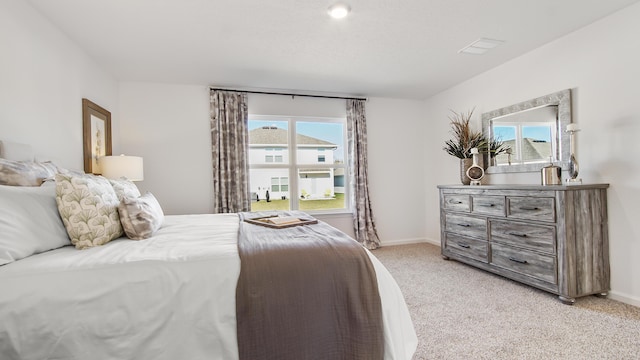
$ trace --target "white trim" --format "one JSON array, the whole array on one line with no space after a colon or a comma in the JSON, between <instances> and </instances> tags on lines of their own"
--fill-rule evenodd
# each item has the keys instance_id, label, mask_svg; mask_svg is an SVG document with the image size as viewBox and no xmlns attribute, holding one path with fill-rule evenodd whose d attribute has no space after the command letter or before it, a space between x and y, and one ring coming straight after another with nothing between
<instances>
[{"instance_id":1,"label":"white trim","mask_svg":"<svg viewBox=\"0 0 640 360\"><path fill-rule=\"evenodd\" d=\"M352 212L348 209L335 209L333 210L300 210L302 211L309 214L314 216L315 217L342 217L347 216L351 218L353 218L353 216Z\"/></svg>"},{"instance_id":2,"label":"white trim","mask_svg":"<svg viewBox=\"0 0 640 360\"><path fill-rule=\"evenodd\" d=\"M606 298L610 299L625 303L633 306L640 307L640 298L634 297L630 295L615 291L611 290Z\"/></svg>"},{"instance_id":3,"label":"white trim","mask_svg":"<svg viewBox=\"0 0 640 360\"><path fill-rule=\"evenodd\" d=\"M439 245L439 241L437 244L435 243L431 240L424 238L411 238L407 239L403 239L385 240L381 240L381 246L386 246L405 245L410 244L427 243L435 245Z\"/></svg>"}]
</instances>

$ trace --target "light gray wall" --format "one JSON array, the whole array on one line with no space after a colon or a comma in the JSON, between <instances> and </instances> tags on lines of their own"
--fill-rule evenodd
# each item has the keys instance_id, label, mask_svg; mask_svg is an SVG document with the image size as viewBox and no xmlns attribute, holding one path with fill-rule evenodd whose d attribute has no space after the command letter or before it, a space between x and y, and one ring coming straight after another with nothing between
<instances>
[{"instance_id":1,"label":"light gray wall","mask_svg":"<svg viewBox=\"0 0 640 360\"><path fill-rule=\"evenodd\" d=\"M439 94L427 100L425 111L431 124L427 148L428 157L437 170L426 178L427 227L426 238L438 237L438 207L436 185L458 183L458 161L445 153L441 148L449 136L448 109L463 111L476 107L474 121L479 130L481 113L568 88L573 89L573 119L582 130L578 135L578 158L580 165L580 176L586 183L609 182L608 202L612 287L611 297L640 306L640 223L637 219L640 200L640 163L636 156L640 151L640 112L638 82L640 78L640 44L637 39L640 29L640 3L599 21ZM488 179L490 183L540 183L540 173L492 175Z\"/></svg>"},{"instance_id":2,"label":"light gray wall","mask_svg":"<svg viewBox=\"0 0 640 360\"><path fill-rule=\"evenodd\" d=\"M16 0L2 0L0 4L0 121L0 139L31 144L35 148L36 154L47 160L53 160L60 165L69 168L83 170L82 97L87 98L112 112L112 131L118 133L117 80L100 67L83 51L29 5L28 1ZM114 146L119 138L114 137Z\"/></svg>"},{"instance_id":3,"label":"light gray wall","mask_svg":"<svg viewBox=\"0 0 640 360\"><path fill-rule=\"evenodd\" d=\"M155 195L166 214L213 213L210 129L209 120L209 99L208 90L202 86L158 84L152 83L121 83L119 92L122 121L119 135L121 146L118 152L130 155L141 156L144 160L144 181L136 183L141 191L150 191Z\"/></svg>"},{"instance_id":4,"label":"light gray wall","mask_svg":"<svg viewBox=\"0 0 640 360\"><path fill-rule=\"evenodd\" d=\"M212 178L208 88L200 86L130 82L122 82L119 89L122 124L119 135L122 153L144 157L145 180L137 184L141 190L153 192L168 214L212 213ZM424 194L422 165L424 161L423 141L424 131L421 119L424 103L419 101L374 98L367 101L371 187L373 207L380 237L384 244L424 241L423 232ZM346 117L346 106L343 100L249 94L249 109L252 114L330 117ZM318 217L353 236L352 219L350 215L330 215ZM401 211L408 208L413 211Z\"/></svg>"}]
</instances>

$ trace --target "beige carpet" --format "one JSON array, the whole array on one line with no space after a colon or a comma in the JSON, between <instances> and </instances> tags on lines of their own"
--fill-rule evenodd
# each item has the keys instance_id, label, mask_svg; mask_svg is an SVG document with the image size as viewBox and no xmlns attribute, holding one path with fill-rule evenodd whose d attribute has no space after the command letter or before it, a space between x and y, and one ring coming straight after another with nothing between
<instances>
[{"instance_id":1,"label":"beige carpet","mask_svg":"<svg viewBox=\"0 0 640 360\"><path fill-rule=\"evenodd\" d=\"M407 245L383 247L373 252L394 276L403 292L410 311L419 340L418 349L413 359L640 359L640 308L615 301L591 296L579 298L573 306L561 304L555 295L538 290L454 261L443 260L440 255L440 248L430 244Z\"/></svg>"}]
</instances>

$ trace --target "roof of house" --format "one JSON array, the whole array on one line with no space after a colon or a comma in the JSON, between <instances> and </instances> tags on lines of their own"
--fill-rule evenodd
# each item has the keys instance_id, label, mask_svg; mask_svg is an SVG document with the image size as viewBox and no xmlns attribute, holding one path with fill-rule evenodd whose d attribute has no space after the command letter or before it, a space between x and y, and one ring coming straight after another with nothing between
<instances>
[{"instance_id":1,"label":"roof of house","mask_svg":"<svg viewBox=\"0 0 640 360\"><path fill-rule=\"evenodd\" d=\"M254 129L249 132L249 145L273 145L277 144L288 145L288 131L274 126L265 126L263 127ZM296 141L298 145L312 145L326 147L336 147L337 145L327 141L300 134L296 134Z\"/></svg>"},{"instance_id":2,"label":"roof of house","mask_svg":"<svg viewBox=\"0 0 640 360\"><path fill-rule=\"evenodd\" d=\"M522 158L525 162L527 161L539 159L548 159L551 155L552 147L550 142L533 139L529 138L524 138L522 145ZM506 146L515 149L515 140L508 140L503 142Z\"/></svg>"}]
</instances>

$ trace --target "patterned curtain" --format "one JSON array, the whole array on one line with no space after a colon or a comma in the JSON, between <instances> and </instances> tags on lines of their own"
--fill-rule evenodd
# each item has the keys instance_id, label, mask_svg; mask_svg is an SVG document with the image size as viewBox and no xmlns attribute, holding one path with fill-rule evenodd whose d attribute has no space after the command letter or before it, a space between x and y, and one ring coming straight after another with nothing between
<instances>
[{"instance_id":1,"label":"patterned curtain","mask_svg":"<svg viewBox=\"0 0 640 360\"><path fill-rule=\"evenodd\" d=\"M241 92L210 90L210 114L212 149L213 180L214 190L214 213L226 213L250 211L250 205L248 175L248 118L247 93Z\"/></svg>"},{"instance_id":2,"label":"patterned curtain","mask_svg":"<svg viewBox=\"0 0 640 360\"><path fill-rule=\"evenodd\" d=\"M361 243L368 249L372 250L380 247L380 241L378 237L373 217L368 188L367 157L367 140L365 106L365 100L361 100L347 99L347 106L348 153L350 161L350 175L353 183L352 202L354 205L354 227L356 240Z\"/></svg>"}]
</instances>

